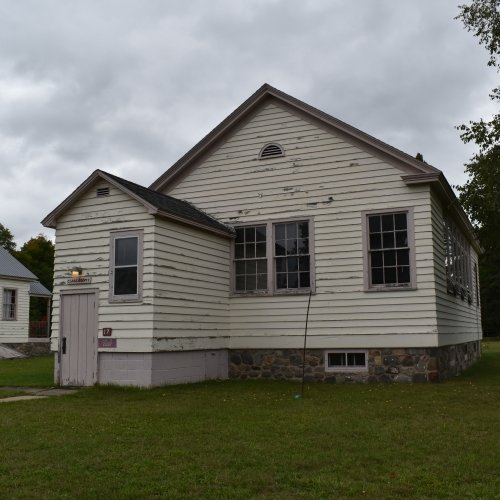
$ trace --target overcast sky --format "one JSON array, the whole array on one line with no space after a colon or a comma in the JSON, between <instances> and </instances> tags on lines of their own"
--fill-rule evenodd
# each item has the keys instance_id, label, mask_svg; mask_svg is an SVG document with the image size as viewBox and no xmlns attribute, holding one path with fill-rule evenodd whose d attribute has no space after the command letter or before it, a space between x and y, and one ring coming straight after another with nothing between
<instances>
[{"instance_id":1,"label":"overcast sky","mask_svg":"<svg viewBox=\"0 0 500 500\"><path fill-rule=\"evenodd\" d=\"M173 0L154 1L102 0L98 1L0 0L0 222L12 230L18 245L41 232L52 237L53 233L38 222L64 199L97 167L147 186L266 81L268 83L408 153L421 152L427 162L443 170L451 185L465 182L464 164L474 154L474 147L463 145L454 126L481 117L488 118L494 111L487 95L497 83L498 74L486 65L488 54L456 19L458 0Z\"/></svg>"}]
</instances>

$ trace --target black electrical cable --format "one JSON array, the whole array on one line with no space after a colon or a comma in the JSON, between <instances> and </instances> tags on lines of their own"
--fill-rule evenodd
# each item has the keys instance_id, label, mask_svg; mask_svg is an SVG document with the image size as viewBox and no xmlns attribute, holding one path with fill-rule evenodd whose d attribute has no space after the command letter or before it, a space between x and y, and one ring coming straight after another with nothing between
<instances>
[{"instance_id":1,"label":"black electrical cable","mask_svg":"<svg viewBox=\"0 0 500 500\"><path fill-rule=\"evenodd\" d=\"M303 351L302 374L301 396L303 399L304 395L304 385L305 374L306 352L307 334L308 324L308 320L311 300L312 292L312 290L310 290L307 309L305 327L304 340Z\"/></svg>"}]
</instances>

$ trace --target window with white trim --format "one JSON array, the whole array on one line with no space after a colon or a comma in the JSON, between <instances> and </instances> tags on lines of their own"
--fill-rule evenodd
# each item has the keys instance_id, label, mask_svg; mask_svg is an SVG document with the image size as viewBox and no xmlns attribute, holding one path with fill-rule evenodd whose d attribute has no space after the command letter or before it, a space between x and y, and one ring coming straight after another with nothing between
<instances>
[{"instance_id":1,"label":"window with white trim","mask_svg":"<svg viewBox=\"0 0 500 500\"><path fill-rule=\"evenodd\" d=\"M234 245L234 259L233 263L234 285L234 291L238 293L266 292L309 291L313 280L310 248L311 244L311 225L309 220L292 221L288 220L263 224L247 225L235 228L236 234Z\"/></svg>"},{"instance_id":2,"label":"window with white trim","mask_svg":"<svg viewBox=\"0 0 500 500\"><path fill-rule=\"evenodd\" d=\"M3 295L2 320L16 320L17 316L17 289L3 289Z\"/></svg>"},{"instance_id":3,"label":"window with white trim","mask_svg":"<svg viewBox=\"0 0 500 500\"><path fill-rule=\"evenodd\" d=\"M112 233L111 238L110 283L110 300L117 301L138 300L141 298L142 286L142 231L127 231L129 232Z\"/></svg>"},{"instance_id":4,"label":"window with white trim","mask_svg":"<svg viewBox=\"0 0 500 500\"><path fill-rule=\"evenodd\" d=\"M411 237L409 210L366 214L366 240L368 287L373 289L388 288L401 288L415 286L412 282Z\"/></svg>"},{"instance_id":5,"label":"window with white trim","mask_svg":"<svg viewBox=\"0 0 500 500\"><path fill-rule=\"evenodd\" d=\"M367 351L363 350L337 350L333 351L325 351L325 371L364 371L368 369L367 360Z\"/></svg>"},{"instance_id":6,"label":"window with white trim","mask_svg":"<svg viewBox=\"0 0 500 500\"><path fill-rule=\"evenodd\" d=\"M447 287L448 294L460 297L463 301L467 300L471 305L472 299L471 263L470 256L470 248L466 239L456 225L449 219L445 217L443 221L445 260Z\"/></svg>"}]
</instances>

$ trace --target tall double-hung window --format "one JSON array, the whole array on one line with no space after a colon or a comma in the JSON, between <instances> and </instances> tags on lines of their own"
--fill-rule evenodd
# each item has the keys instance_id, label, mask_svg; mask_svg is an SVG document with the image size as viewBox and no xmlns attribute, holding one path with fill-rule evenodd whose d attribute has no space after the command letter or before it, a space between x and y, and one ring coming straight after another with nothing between
<instances>
[{"instance_id":1,"label":"tall double-hung window","mask_svg":"<svg viewBox=\"0 0 500 500\"><path fill-rule=\"evenodd\" d=\"M2 320L16 320L17 316L17 289L4 289L3 292L2 315Z\"/></svg>"},{"instance_id":2,"label":"tall double-hung window","mask_svg":"<svg viewBox=\"0 0 500 500\"><path fill-rule=\"evenodd\" d=\"M309 291L313 284L312 267L312 256L311 252L312 230L310 220L289 220L236 227L236 239L234 245L233 276L233 290L238 293L294 292Z\"/></svg>"},{"instance_id":3,"label":"tall double-hung window","mask_svg":"<svg viewBox=\"0 0 500 500\"><path fill-rule=\"evenodd\" d=\"M375 212L366 212L362 213L365 263L365 289L370 290L379 290L399 288L415 288L415 272L413 260L414 245L413 240L413 222L411 208L402 210Z\"/></svg>"},{"instance_id":4,"label":"tall double-hung window","mask_svg":"<svg viewBox=\"0 0 500 500\"><path fill-rule=\"evenodd\" d=\"M110 264L110 300L115 301L121 301L140 300L142 291L142 231L112 232L111 239Z\"/></svg>"}]
</instances>

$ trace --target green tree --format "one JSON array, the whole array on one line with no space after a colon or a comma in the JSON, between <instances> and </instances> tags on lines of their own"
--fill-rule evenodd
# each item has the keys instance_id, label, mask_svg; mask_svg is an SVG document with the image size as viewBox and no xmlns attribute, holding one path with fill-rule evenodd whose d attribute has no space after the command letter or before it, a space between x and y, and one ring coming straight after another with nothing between
<instances>
[{"instance_id":1,"label":"green tree","mask_svg":"<svg viewBox=\"0 0 500 500\"><path fill-rule=\"evenodd\" d=\"M11 253L13 253L14 252L16 248L16 244L13 239L13 235L11 231L3 225L0 222L0 246L6 249Z\"/></svg>"},{"instance_id":2,"label":"green tree","mask_svg":"<svg viewBox=\"0 0 500 500\"><path fill-rule=\"evenodd\" d=\"M54 261L54 243L42 234L32 238L22 245L20 250L15 253L15 257L25 266L38 277L41 283L47 288L52 291L53 285Z\"/></svg>"},{"instance_id":3,"label":"green tree","mask_svg":"<svg viewBox=\"0 0 500 500\"><path fill-rule=\"evenodd\" d=\"M52 291L53 287L54 261L54 244L41 233L37 236L32 238L25 243L19 251L15 252L15 257L32 272L37 276L42 284L47 288ZM36 297L32 297L30 301L30 321L38 321L47 316L47 299Z\"/></svg>"},{"instance_id":4,"label":"green tree","mask_svg":"<svg viewBox=\"0 0 500 500\"><path fill-rule=\"evenodd\" d=\"M465 167L470 179L462 186L457 186L461 203L471 218L485 252L480 257L480 271L483 329L486 335L496 335L500 334L500 263L500 114L495 114L490 121L472 121L467 125L460 125L461 137L464 143L474 142L479 150ZM479 38L479 43L485 46L490 56L488 65L500 69L500 0L474 0L469 4L460 6L460 14L456 17L464 23L465 28ZM489 96L492 100L500 103L500 87L496 87Z\"/></svg>"}]
</instances>

